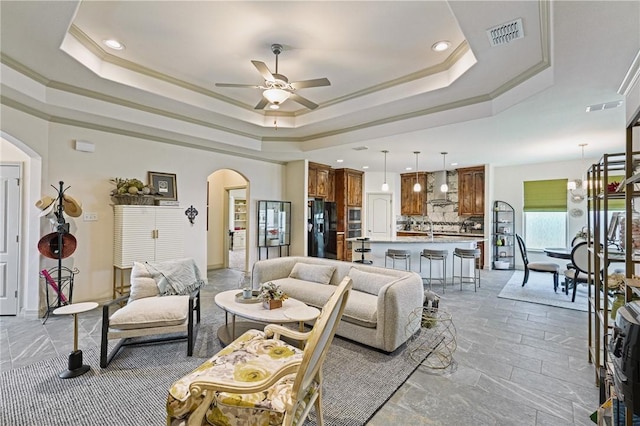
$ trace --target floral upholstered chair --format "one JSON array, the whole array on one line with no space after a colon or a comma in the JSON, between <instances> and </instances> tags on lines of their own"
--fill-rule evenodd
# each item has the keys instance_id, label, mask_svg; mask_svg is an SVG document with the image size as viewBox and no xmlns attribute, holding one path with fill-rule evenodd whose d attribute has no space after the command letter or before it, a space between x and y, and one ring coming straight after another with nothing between
<instances>
[{"instance_id":1,"label":"floral upholstered chair","mask_svg":"<svg viewBox=\"0 0 640 426\"><path fill-rule=\"evenodd\" d=\"M311 332L302 333L279 325L267 325L263 331L249 330L194 371L174 383L170 388L167 403L167 426L193 425L240 426L302 425L311 408L315 407L318 426L323 424L321 406L322 379L321 368L338 324L342 315L351 286L351 279L346 276L325 305ZM305 349L301 350L280 340L280 335L299 340L306 340Z\"/></svg>"}]
</instances>

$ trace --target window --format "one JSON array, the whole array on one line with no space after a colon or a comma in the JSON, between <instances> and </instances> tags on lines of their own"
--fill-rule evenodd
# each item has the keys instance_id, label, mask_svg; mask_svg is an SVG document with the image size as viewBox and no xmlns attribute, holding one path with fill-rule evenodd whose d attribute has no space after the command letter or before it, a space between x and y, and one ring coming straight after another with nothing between
<instances>
[{"instance_id":1,"label":"window","mask_svg":"<svg viewBox=\"0 0 640 426\"><path fill-rule=\"evenodd\" d=\"M567 179L555 179L557 180L524 181L524 238L528 249L542 249L546 247L567 247Z\"/></svg>"}]
</instances>

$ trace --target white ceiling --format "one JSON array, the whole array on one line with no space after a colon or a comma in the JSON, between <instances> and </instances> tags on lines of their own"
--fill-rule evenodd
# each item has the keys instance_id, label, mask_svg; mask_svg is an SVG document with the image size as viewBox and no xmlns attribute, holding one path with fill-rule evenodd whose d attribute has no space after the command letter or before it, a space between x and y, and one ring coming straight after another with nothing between
<instances>
[{"instance_id":1,"label":"white ceiling","mask_svg":"<svg viewBox=\"0 0 640 426\"><path fill-rule=\"evenodd\" d=\"M447 163L456 162L461 166L489 163L499 165L580 159L580 143L588 143L584 154L589 157L624 149L625 107L588 113L585 106L624 99L617 91L640 48L640 2L618 1L503 1L277 2L159 1L11 2L1 1L2 103L50 117L58 121L145 135L150 138L280 161L304 158L340 167L382 169L384 148L388 150L388 171L398 173L415 164L414 151L421 151L420 170L442 169L442 151L448 151ZM253 109L262 96L259 89L215 87L215 83L263 84L262 78L250 60L263 61L275 73L275 58L269 47L275 42L284 45L277 70L293 81L327 77L332 86L300 89L299 94L321 105L312 112L289 99L278 112ZM518 18L523 20L525 37L497 47L491 47L485 30ZM123 51L111 51L101 43L105 38L117 38L127 46ZM430 47L438 40L451 41L451 50L435 54Z\"/></svg>"}]
</instances>

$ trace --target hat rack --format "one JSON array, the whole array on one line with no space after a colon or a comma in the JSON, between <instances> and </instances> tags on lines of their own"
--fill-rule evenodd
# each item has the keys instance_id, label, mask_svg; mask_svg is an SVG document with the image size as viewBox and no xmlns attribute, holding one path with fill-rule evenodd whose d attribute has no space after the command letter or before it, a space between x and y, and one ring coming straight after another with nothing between
<instances>
[{"instance_id":1,"label":"hat rack","mask_svg":"<svg viewBox=\"0 0 640 426\"><path fill-rule=\"evenodd\" d=\"M69 233L69 223L66 222L64 215L64 194L69 187L64 188L64 181L59 181L59 189L51 185L57 193L57 196L53 203L57 203L54 209L54 213L56 217L55 226L55 230L57 241L57 267L42 270L40 276L45 279L45 291L47 302L47 309L42 323L45 324L51 312L57 308L72 303L74 277L80 271L76 268L71 269L62 265L64 241L64 236Z\"/></svg>"}]
</instances>

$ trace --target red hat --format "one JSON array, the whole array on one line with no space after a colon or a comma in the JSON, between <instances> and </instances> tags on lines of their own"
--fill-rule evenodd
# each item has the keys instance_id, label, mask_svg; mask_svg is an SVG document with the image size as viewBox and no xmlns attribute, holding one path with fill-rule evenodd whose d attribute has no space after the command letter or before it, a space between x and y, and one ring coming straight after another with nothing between
<instances>
[{"instance_id":1,"label":"red hat","mask_svg":"<svg viewBox=\"0 0 640 426\"><path fill-rule=\"evenodd\" d=\"M59 244L58 235L57 231L46 235L41 238L38 243L38 249L43 256L53 259L58 259L59 252L58 248ZM75 251L77 244L76 238L72 234L66 233L62 235L62 242L61 259L68 257Z\"/></svg>"}]
</instances>

